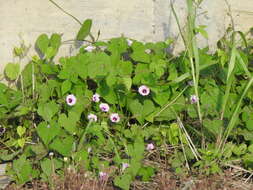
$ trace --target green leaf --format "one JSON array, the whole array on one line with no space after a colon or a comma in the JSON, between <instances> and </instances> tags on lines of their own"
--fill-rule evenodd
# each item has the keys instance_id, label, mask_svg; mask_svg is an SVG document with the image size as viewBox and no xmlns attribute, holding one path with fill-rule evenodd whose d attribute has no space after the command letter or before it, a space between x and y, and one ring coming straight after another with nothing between
<instances>
[{"instance_id":1,"label":"green leaf","mask_svg":"<svg viewBox=\"0 0 253 190\"><path fill-rule=\"evenodd\" d=\"M17 175L17 183L20 184L20 185L25 183L31 180L32 167L30 161L26 160L26 158L23 154L19 159L13 161L13 170L15 171L15 175Z\"/></svg>"},{"instance_id":2,"label":"green leaf","mask_svg":"<svg viewBox=\"0 0 253 190\"><path fill-rule=\"evenodd\" d=\"M253 131L253 118L246 121L246 126L248 130Z\"/></svg>"},{"instance_id":3,"label":"green leaf","mask_svg":"<svg viewBox=\"0 0 253 190\"><path fill-rule=\"evenodd\" d=\"M25 134L26 130L26 128L21 126L18 126L17 128L17 132L19 136L20 137L21 137Z\"/></svg>"},{"instance_id":4,"label":"green leaf","mask_svg":"<svg viewBox=\"0 0 253 190\"><path fill-rule=\"evenodd\" d=\"M127 90L130 90L132 85L132 79L129 77L124 77L120 79L122 80L122 82L125 86Z\"/></svg>"},{"instance_id":5,"label":"green leaf","mask_svg":"<svg viewBox=\"0 0 253 190\"><path fill-rule=\"evenodd\" d=\"M84 21L77 35L76 40L82 41L83 40L90 34L91 27L92 25L92 20L90 19L88 19Z\"/></svg>"},{"instance_id":6,"label":"green leaf","mask_svg":"<svg viewBox=\"0 0 253 190\"><path fill-rule=\"evenodd\" d=\"M69 136L63 139L58 138L54 139L52 143L51 143L49 147L54 150L61 154L62 156L66 156L66 157L70 156L73 146L74 140L72 136Z\"/></svg>"},{"instance_id":7,"label":"green leaf","mask_svg":"<svg viewBox=\"0 0 253 190\"><path fill-rule=\"evenodd\" d=\"M217 120L211 119L213 120L205 119L203 122L204 127L216 137L221 134L222 134L223 128L223 121L221 120Z\"/></svg>"},{"instance_id":8,"label":"green leaf","mask_svg":"<svg viewBox=\"0 0 253 190\"><path fill-rule=\"evenodd\" d=\"M59 111L59 105L58 105L53 101L50 102L45 104L41 104L38 106L38 110L37 111L40 116L42 116L42 117L44 120L49 122L54 115Z\"/></svg>"},{"instance_id":9,"label":"green leaf","mask_svg":"<svg viewBox=\"0 0 253 190\"><path fill-rule=\"evenodd\" d=\"M64 127L65 130L72 134L76 132L77 131L76 127L76 123L78 120L78 115L74 112L70 112L72 113L70 116L70 113L68 118L65 114L61 114L59 117L59 125L63 127Z\"/></svg>"},{"instance_id":10,"label":"green leaf","mask_svg":"<svg viewBox=\"0 0 253 190\"><path fill-rule=\"evenodd\" d=\"M37 47L39 51L45 55L48 47L49 45L49 39L47 35L45 34L41 34L37 39L35 45L36 49Z\"/></svg>"},{"instance_id":11,"label":"green leaf","mask_svg":"<svg viewBox=\"0 0 253 190\"><path fill-rule=\"evenodd\" d=\"M51 178L53 173L56 172L54 171L62 167L63 163L62 165L62 162L57 159L53 159L51 160L47 158L42 161L40 163L42 171L46 174L46 176Z\"/></svg>"},{"instance_id":12,"label":"green leaf","mask_svg":"<svg viewBox=\"0 0 253 190\"><path fill-rule=\"evenodd\" d=\"M141 170L139 170L137 175L142 177L142 181L149 181L154 174L155 171L154 168L153 168L149 166L147 167L143 167L139 169Z\"/></svg>"},{"instance_id":13,"label":"green leaf","mask_svg":"<svg viewBox=\"0 0 253 190\"><path fill-rule=\"evenodd\" d=\"M53 47L54 50L58 50L61 44L61 35L55 33L51 35L50 42L50 46Z\"/></svg>"},{"instance_id":14,"label":"green leaf","mask_svg":"<svg viewBox=\"0 0 253 190\"><path fill-rule=\"evenodd\" d=\"M45 53L47 59L51 59L56 53L56 50L52 47L48 47Z\"/></svg>"},{"instance_id":15,"label":"green leaf","mask_svg":"<svg viewBox=\"0 0 253 190\"><path fill-rule=\"evenodd\" d=\"M39 136L42 140L45 145L47 145L60 133L60 129L58 125L56 123L48 124L46 122L42 122L37 126L36 130Z\"/></svg>"},{"instance_id":16,"label":"green leaf","mask_svg":"<svg viewBox=\"0 0 253 190\"><path fill-rule=\"evenodd\" d=\"M234 146L233 150L232 150L234 154L237 154L235 155L239 156L246 153L247 147L247 145L245 144L241 144L238 146Z\"/></svg>"},{"instance_id":17,"label":"green leaf","mask_svg":"<svg viewBox=\"0 0 253 190\"><path fill-rule=\"evenodd\" d=\"M25 143L25 138L21 138L17 140L17 144L22 148L24 147Z\"/></svg>"},{"instance_id":18,"label":"green leaf","mask_svg":"<svg viewBox=\"0 0 253 190\"><path fill-rule=\"evenodd\" d=\"M124 190L129 190L132 179L131 175L127 174L122 175L124 176L119 176L115 177L114 182L114 184Z\"/></svg>"},{"instance_id":19,"label":"green leaf","mask_svg":"<svg viewBox=\"0 0 253 190\"><path fill-rule=\"evenodd\" d=\"M71 88L72 84L69 80L66 80L62 83L61 87L62 95L63 95L68 92Z\"/></svg>"},{"instance_id":20,"label":"green leaf","mask_svg":"<svg viewBox=\"0 0 253 190\"><path fill-rule=\"evenodd\" d=\"M248 147L248 151L252 153L253 153L253 144L252 144Z\"/></svg>"},{"instance_id":21,"label":"green leaf","mask_svg":"<svg viewBox=\"0 0 253 190\"><path fill-rule=\"evenodd\" d=\"M13 80L17 79L17 78L19 75L20 69L20 65L17 63L9 63L5 66L5 70L4 71L6 75L8 78L8 79Z\"/></svg>"},{"instance_id":22,"label":"green leaf","mask_svg":"<svg viewBox=\"0 0 253 190\"><path fill-rule=\"evenodd\" d=\"M129 107L130 111L132 112L133 116L134 117L141 123L145 122L144 121L142 111L143 108L141 103L137 100L133 100L135 101L131 101Z\"/></svg>"}]
</instances>

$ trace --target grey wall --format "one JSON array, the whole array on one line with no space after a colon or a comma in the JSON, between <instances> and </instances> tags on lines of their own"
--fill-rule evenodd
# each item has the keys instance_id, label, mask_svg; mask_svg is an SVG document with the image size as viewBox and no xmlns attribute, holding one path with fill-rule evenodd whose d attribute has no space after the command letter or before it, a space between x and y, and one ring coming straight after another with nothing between
<instances>
[{"instance_id":1,"label":"grey wall","mask_svg":"<svg viewBox=\"0 0 253 190\"><path fill-rule=\"evenodd\" d=\"M178 29L173 15L170 9L170 0L81 0L55 0L58 4L81 20L89 18L93 19L94 26L92 31L95 35L100 28L101 32L101 39L105 40L111 37L116 37L122 34L131 38L143 41L157 41L166 39L168 36L178 38ZM27 44L33 45L38 35L42 33L46 33L50 34L55 32L64 34L63 36L64 40L73 39L80 26L71 18L63 13L47 0L1 0L0 9L0 71L6 63L14 61L12 54L13 47L19 45L20 35ZM230 24L230 19L228 15L228 6L224 0L204 0L198 11L199 15L197 20L199 24L207 25L207 30L209 34L209 41L200 37L200 46L208 45L214 48L215 42L224 34L226 27ZM253 0L227 0L232 12L232 15L235 22L236 29L245 31L253 26ZM174 4L182 26L184 26L186 18L186 9L185 0L171 0ZM69 45L66 45L61 48L60 54L69 54ZM180 37L174 51L180 51L182 48ZM30 54L34 54L33 49Z\"/></svg>"}]
</instances>

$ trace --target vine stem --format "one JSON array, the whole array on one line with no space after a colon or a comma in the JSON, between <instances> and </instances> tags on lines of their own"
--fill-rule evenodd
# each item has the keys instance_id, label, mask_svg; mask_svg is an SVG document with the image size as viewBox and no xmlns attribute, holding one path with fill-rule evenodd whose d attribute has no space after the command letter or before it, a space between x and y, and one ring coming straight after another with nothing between
<instances>
[{"instance_id":1,"label":"vine stem","mask_svg":"<svg viewBox=\"0 0 253 190\"><path fill-rule=\"evenodd\" d=\"M69 16L71 17L77 22L81 25L82 25L81 21L71 14L66 11L60 6L55 2L52 0L48 0L52 3L63 12Z\"/></svg>"}]
</instances>

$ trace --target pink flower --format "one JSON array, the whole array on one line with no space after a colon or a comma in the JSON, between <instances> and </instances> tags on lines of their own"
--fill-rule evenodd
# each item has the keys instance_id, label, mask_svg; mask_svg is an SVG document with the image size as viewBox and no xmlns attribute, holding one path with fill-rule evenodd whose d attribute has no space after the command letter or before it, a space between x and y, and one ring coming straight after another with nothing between
<instances>
[{"instance_id":1,"label":"pink flower","mask_svg":"<svg viewBox=\"0 0 253 190\"><path fill-rule=\"evenodd\" d=\"M100 100L100 95L96 93L92 96L92 101L95 102L99 102Z\"/></svg>"},{"instance_id":2,"label":"pink flower","mask_svg":"<svg viewBox=\"0 0 253 190\"><path fill-rule=\"evenodd\" d=\"M133 42L132 40L128 39L127 40L128 46L131 46Z\"/></svg>"},{"instance_id":3,"label":"pink flower","mask_svg":"<svg viewBox=\"0 0 253 190\"><path fill-rule=\"evenodd\" d=\"M108 174L105 172L99 172L99 176L100 180L104 181L108 178Z\"/></svg>"},{"instance_id":4,"label":"pink flower","mask_svg":"<svg viewBox=\"0 0 253 190\"><path fill-rule=\"evenodd\" d=\"M99 106L102 112L108 112L110 108L108 104L104 103L101 103Z\"/></svg>"},{"instance_id":5,"label":"pink flower","mask_svg":"<svg viewBox=\"0 0 253 190\"><path fill-rule=\"evenodd\" d=\"M76 101L76 97L72 94L70 96L69 94L66 98L66 101L69 106L71 106L75 105Z\"/></svg>"},{"instance_id":6,"label":"pink flower","mask_svg":"<svg viewBox=\"0 0 253 190\"><path fill-rule=\"evenodd\" d=\"M116 123L118 123L120 120L119 114L117 113L112 113L110 116L110 118L111 122Z\"/></svg>"},{"instance_id":7,"label":"pink flower","mask_svg":"<svg viewBox=\"0 0 253 190\"><path fill-rule=\"evenodd\" d=\"M139 87L138 92L143 96L147 96L150 92L150 90L147 86L143 85Z\"/></svg>"},{"instance_id":8,"label":"pink flower","mask_svg":"<svg viewBox=\"0 0 253 190\"><path fill-rule=\"evenodd\" d=\"M155 148L153 144L154 143L149 143L151 144L147 144L146 149L146 150L150 151L154 149Z\"/></svg>"},{"instance_id":9,"label":"pink flower","mask_svg":"<svg viewBox=\"0 0 253 190\"><path fill-rule=\"evenodd\" d=\"M195 95L191 95L190 100L192 105L193 104L194 104L198 102L198 97Z\"/></svg>"},{"instance_id":10,"label":"pink flower","mask_svg":"<svg viewBox=\"0 0 253 190\"><path fill-rule=\"evenodd\" d=\"M94 114L90 113L87 117L90 122L96 122L97 120L97 116Z\"/></svg>"},{"instance_id":11,"label":"pink flower","mask_svg":"<svg viewBox=\"0 0 253 190\"><path fill-rule=\"evenodd\" d=\"M130 166L129 165L128 163L127 163L122 163L122 171L123 171Z\"/></svg>"},{"instance_id":12,"label":"pink flower","mask_svg":"<svg viewBox=\"0 0 253 190\"><path fill-rule=\"evenodd\" d=\"M97 48L91 45L90 45L88 46L85 48L84 48L87 52L91 52Z\"/></svg>"}]
</instances>

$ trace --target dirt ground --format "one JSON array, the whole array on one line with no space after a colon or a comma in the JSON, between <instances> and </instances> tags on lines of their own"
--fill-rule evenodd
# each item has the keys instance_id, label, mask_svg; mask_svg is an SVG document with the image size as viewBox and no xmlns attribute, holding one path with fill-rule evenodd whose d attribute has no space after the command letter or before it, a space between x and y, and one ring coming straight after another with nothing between
<instances>
[{"instance_id":1,"label":"dirt ground","mask_svg":"<svg viewBox=\"0 0 253 190\"><path fill-rule=\"evenodd\" d=\"M213 175L208 177L204 176L188 176L180 177L169 171L161 171L153 178L151 182L146 182L136 181L131 185L131 190L253 190L253 185L252 180L250 175L243 172L239 170L233 169L228 169L222 174ZM76 173L67 171L65 174L64 178L55 177L53 180L54 181L54 185L50 187L50 185L44 182L38 181L34 181L22 187L17 186L14 184L9 185L6 189L7 190L48 190L52 189L57 190L120 190L113 186L110 178L103 181L96 179L88 177L87 173L83 172Z\"/></svg>"}]
</instances>

